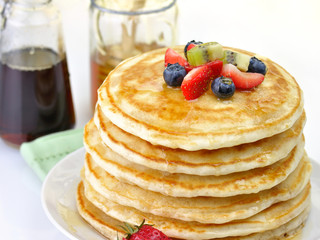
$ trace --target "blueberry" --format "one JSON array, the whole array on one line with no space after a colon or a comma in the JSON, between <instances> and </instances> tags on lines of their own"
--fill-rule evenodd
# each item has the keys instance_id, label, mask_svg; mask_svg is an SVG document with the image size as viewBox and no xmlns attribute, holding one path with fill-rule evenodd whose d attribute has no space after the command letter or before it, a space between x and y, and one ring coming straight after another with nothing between
<instances>
[{"instance_id":1,"label":"blueberry","mask_svg":"<svg viewBox=\"0 0 320 240\"><path fill-rule=\"evenodd\" d=\"M200 41L198 41L193 40L189 42L185 45L184 52L185 57L187 58L187 51L190 44L192 44L199 45L204 43Z\"/></svg>"},{"instance_id":2,"label":"blueberry","mask_svg":"<svg viewBox=\"0 0 320 240\"><path fill-rule=\"evenodd\" d=\"M247 72L261 73L261 74L265 75L267 70L266 65L260 60L255 57L252 57L250 60L249 67L248 65L248 70Z\"/></svg>"},{"instance_id":3,"label":"blueberry","mask_svg":"<svg viewBox=\"0 0 320 240\"><path fill-rule=\"evenodd\" d=\"M163 73L163 76L165 81L167 85L174 87L181 86L183 80L187 73L184 67L177 63L173 64L168 64Z\"/></svg>"},{"instance_id":4,"label":"blueberry","mask_svg":"<svg viewBox=\"0 0 320 240\"><path fill-rule=\"evenodd\" d=\"M232 80L232 79L224 77L218 77L212 82L211 87L212 90L215 95L219 98L225 99L228 98L232 97L235 91L235 86Z\"/></svg>"}]
</instances>

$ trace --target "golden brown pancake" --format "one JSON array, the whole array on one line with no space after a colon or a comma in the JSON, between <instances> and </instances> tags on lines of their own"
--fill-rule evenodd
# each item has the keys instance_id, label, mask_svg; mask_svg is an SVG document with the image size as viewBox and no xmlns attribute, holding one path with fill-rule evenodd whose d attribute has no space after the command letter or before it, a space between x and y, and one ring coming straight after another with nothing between
<instances>
[{"instance_id":1,"label":"golden brown pancake","mask_svg":"<svg viewBox=\"0 0 320 240\"><path fill-rule=\"evenodd\" d=\"M122 237L124 233L122 228L120 227L123 223L107 215L102 211L93 205L85 196L82 182L78 185L77 198L77 207L81 216L91 225L108 239L117 239L118 235ZM300 232L302 228L310 210L310 207L307 207L304 211L290 221L282 225L277 228L259 233L254 233L246 236L236 237L232 237L220 238L217 240L258 240L288 240L295 236L296 234ZM178 238L170 238L173 240L178 240Z\"/></svg>"},{"instance_id":2,"label":"golden brown pancake","mask_svg":"<svg viewBox=\"0 0 320 240\"><path fill-rule=\"evenodd\" d=\"M78 187L77 204L80 214L91 225L105 236L113 240L123 236L123 231L119 226L123 221L138 226L144 219L173 239L264 240L286 239L300 232L310 209L310 182L311 164L304 150L304 141L303 130L306 118L303 108L303 94L294 78L280 66L269 59L261 56L257 57L267 65L268 71L262 84L254 88L246 90L237 90L231 98L224 100L218 98L209 90L196 100L186 101L180 88L168 87L163 78L165 49L159 49L126 60L120 64L109 75L98 91L98 100L94 116L85 127L84 142L86 152L84 166L81 174L82 180ZM174 48L183 56L183 47L179 46ZM232 49L253 56L254 54L243 50Z\"/></svg>"},{"instance_id":3,"label":"golden brown pancake","mask_svg":"<svg viewBox=\"0 0 320 240\"><path fill-rule=\"evenodd\" d=\"M223 224L203 224L196 222L188 222L167 218L157 216L139 211L133 208L123 206L106 199L94 191L88 191L85 196L93 205L103 211L105 214L122 222L126 222L133 225L138 225L146 218L146 223L153 224L158 229L164 232L167 236L171 237L189 239L204 239L219 238L233 236L244 236L250 234L274 229L288 222L296 217L309 207L310 203L310 185L307 185L305 189L298 195L294 198L287 201L275 204L261 212L247 219L234 221Z\"/></svg>"},{"instance_id":4,"label":"golden brown pancake","mask_svg":"<svg viewBox=\"0 0 320 240\"><path fill-rule=\"evenodd\" d=\"M96 125L100 133L96 133L97 130L92 120L87 124L84 132L85 136L90 135L95 135L99 134L103 143L125 158L136 163L155 169L172 173L182 173L198 175L222 175L267 166L283 158L288 155L298 142L301 136L306 119L305 112L301 116L293 126L289 129L280 134L251 143L239 145L234 147L211 150L188 151L181 149L173 149L158 145L154 145L138 137L128 133L119 128L106 118L98 105L94 117Z\"/></svg>"},{"instance_id":5,"label":"golden brown pancake","mask_svg":"<svg viewBox=\"0 0 320 240\"><path fill-rule=\"evenodd\" d=\"M243 91L237 90L231 99L226 100L218 99L210 90L194 101L187 101L179 88L168 87L163 80L164 60L165 48L149 52L127 60L118 65L114 71L110 73L98 91L98 103L106 117L118 127L155 145L160 145L172 148L179 148L189 150L214 149L233 146L256 141L282 132L288 129L293 125L303 112L303 99L302 92L294 78L280 66L269 59L261 56L258 57L266 64L268 71L262 84L255 88ZM237 49L235 50L253 56L255 54ZM183 47L177 47L176 50L183 55Z\"/></svg>"},{"instance_id":6,"label":"golden brown pancake","mask_svg":"<svg viewBox=\"0 0 320 240\"><path fill-rule=\"evenodd\" d=\"M304 139L302 139L292 151L283 159L271 165L261 168L218 176L203 176L184 174L173 174L149 168L129 161L118 154L102 143L98 136L90 135L88 139L84 139L84 144L87 151L85 164L98 165L120 180L141 186L141 188L161 193L165 195L180 197L210 196L213 197L225 197L259 192L259 191L271 188L286 179L289 174L294 170L303 156L304 152Z\"/></svg>"},{"instance_id":7,"label":"golden brown pancake","mask_svg":"<svg viewBox=\"0 0 320 240\"><path fill-rule=\"evenodd\" d=\"M92 188L106 198L125 206L133 207L141 211L151 213L155 215L189 221L197 221L203 223L223 223L238 219L243 219L254 215L275 203L288 200L299 194L309 181L311 170L311 164L306 155L305 155L295 170L291 173L287 179L278 185L270 189L254 194L247 194L230 197L221 198L213 197L195 197L191 198L175 197L166 196L156 192L148 191L137 186L120 181L99 167L88 164L85 167L82 178L86 186L86 190Z\"/></svg>"}]
</instances>

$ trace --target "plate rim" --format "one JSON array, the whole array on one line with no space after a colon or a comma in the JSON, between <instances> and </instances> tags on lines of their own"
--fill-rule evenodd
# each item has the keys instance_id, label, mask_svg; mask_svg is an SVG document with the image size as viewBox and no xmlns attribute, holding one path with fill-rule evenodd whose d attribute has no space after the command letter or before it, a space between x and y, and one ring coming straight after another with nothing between
<instances>
[{"instance_id":1,"label":"plate rim","mask_svg":"<svg viewBox=\"0 0 320 240\"><path fill-rule=\"evenodd\" d=\"M80 240L61 225L58 222L53 216L50 211L48 207L45 194L47 185L48 183L51 179L52 175L54 175L56 170L62 166L60 165L64 165L66 161L71 161L72 157L75 155L80 155L84 157L85 151L85 149L86 148L82 147L68 154L64 157L51 168L44 180L42 184L41 191L41 205L45 213L45 214L51 223L63 234L67 237L72 240ZM79 172L79 178L80 176L80 170ZM81 160L84 161L84 158Z\"/></svg>"}]
</instances>

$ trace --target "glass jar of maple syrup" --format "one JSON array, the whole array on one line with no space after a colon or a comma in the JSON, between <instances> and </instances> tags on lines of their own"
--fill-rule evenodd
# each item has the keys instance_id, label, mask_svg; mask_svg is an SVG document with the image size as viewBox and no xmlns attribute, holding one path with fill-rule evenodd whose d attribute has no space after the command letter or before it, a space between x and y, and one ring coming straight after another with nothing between
<instances>
[{"instance_id":1,"label":"glass jar of maple syrup","mask_svg":"<svg viewBox=\"0 0 320 240\"><path fill-rule=\"evenodd\" d=\"M127 1L111 0L107 1L103 0L91 0L90 19L91 73L91 86L92 106L94 106L97 100L97 90L107 76L109 72L123 60L129 57L161 47L172 46L176 44L176 30L178 11L176 0L133 0Z\"/></svg>"},{"instance_id":2,"label":"glass jar of maple syrup","mask_svg":"<svg viewBox=\"0 0 320 240\"><path fill-rule=\"evenodd\" d=\"M2 21L0 41L0 135L5 141L18 145L44 135L55 132L72 128L75 123L75 118L67 64L61 25L61 18L57 9L52 5L51 0L5 0L1 14Z\"/></svg>"}]
</instances>

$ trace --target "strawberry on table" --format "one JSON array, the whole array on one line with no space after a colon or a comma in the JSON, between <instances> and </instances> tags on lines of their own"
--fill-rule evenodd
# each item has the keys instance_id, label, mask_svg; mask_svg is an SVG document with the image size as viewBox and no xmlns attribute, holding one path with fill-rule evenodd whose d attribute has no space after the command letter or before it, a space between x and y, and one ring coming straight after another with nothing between
<instances>
[{"instance_id":1,"label":"strawberry on table","mask_svg":"<svg viewBox=\"0 0 320 240\"><path fill-rule=\"evenodd\" d=\"M155 228L151 225L145 224L145 220L144 219L140 226L136 226L132 227L132 226L126 223L125 222L125 226L122 228L127 232L127 236L122 240L172 240L159 230Z\"/></svg>"},{"instance_id":2,"label":"strawberry on table","mask_svg":"<svg viewBox=\"0 0 320 240\"><path fill-rule=\"evenodd\" d=\"M166 50L165 57L165 67L166 65L166 68L169 63L171 64L178 63L182 66L185 67L187 65L189 65L186 59L184 58L178 53L171 48L169 48Z\"/></svg>"},{"instance_id":3,"label":"strawberry on table","mask_svg":"<svg viewBox=\"0 0 320 240\"><path fill-rule=\"evenodd\" d=\"M221 73L222 76L231 78L233 81L237 89L238 88L245 89L249 89L257 86L262 83L264 79L264 75L260 73L242 72L235 66L231 64L224 64Z\"/></svg>"},{"instance_id":4,"label":"strawberry on table","mask_svg":"<svg viewBox=\"0 0 320 240\"><path fill-rule=\"evenodd\" d=\"M207 90L209 81L220 75L220 74L223 64L223 62L219 60L215 60L217 61L210 62L201 66L197 67L193 69L185 76L183 81L181 85L181 89L186 100L191 100L195 99L199 97Z\"/></svg>"}]
</instances>

